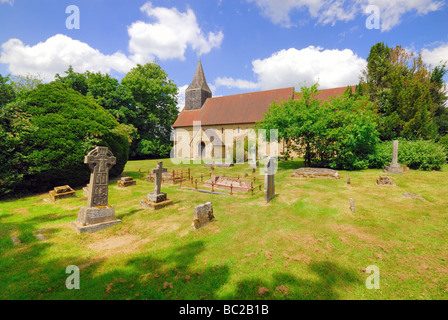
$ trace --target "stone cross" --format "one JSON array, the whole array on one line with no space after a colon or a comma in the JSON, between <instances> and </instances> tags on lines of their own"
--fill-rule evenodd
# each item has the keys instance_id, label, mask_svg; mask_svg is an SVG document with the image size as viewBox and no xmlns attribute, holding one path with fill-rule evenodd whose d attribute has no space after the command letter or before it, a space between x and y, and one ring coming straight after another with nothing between
<instances>
[{"instance_id":1,"label":"stone cross","mask_svg":"<svg viewBox=\"0 0 448 320\"><path fill-rule=\"evenodd\" d=\"M393 147L392 160L392 164L398 164L398 146L399 142L398 140L394 140L393 143Z\"/></svg>"},{"instance_id":2,"label":"stone cross","mask_svg":"<svg viewBox=\"0 0 448 320\"><path fill-rule=\"evenodd\" d=\"M108 193L109 171L112 166L116 164L116 159L107 147L97 147L85 157L84 163L87 164L91 171L87 207L90 208L108 205Z\"/></svg>"},{"instance_id":3,"label":"stone cross","mask_svg":"<svg viewBox=\"0 0 448 320\"><path fill-rule=\"evenodd\" d=\"M156 195L161 193L162 175L162 174L167 172L167 168L163 168L163 162L157 162L157 169L153 169L152 168L151 173L156 175L155 182L155 187L154 192Z\"/></svg>"}]
</instances>

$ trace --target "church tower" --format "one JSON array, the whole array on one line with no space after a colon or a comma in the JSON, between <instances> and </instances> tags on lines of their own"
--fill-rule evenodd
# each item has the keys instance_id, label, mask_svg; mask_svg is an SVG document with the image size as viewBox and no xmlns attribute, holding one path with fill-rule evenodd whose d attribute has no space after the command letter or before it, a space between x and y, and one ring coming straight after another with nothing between
<instances>
[{"instance_id":1,"label":"church tower","mask_svg":"<svg viewBox=\"0 0 448 320\"><path fill-rule=\"evenodd\" d=\"M202 66L201 61L199 60L195 74L192 82L186 90L185 95L185 110L194 110L201 109L207 98L212 98L212 93L210 89L207 84Z\"/></svg>"}]
</instances>

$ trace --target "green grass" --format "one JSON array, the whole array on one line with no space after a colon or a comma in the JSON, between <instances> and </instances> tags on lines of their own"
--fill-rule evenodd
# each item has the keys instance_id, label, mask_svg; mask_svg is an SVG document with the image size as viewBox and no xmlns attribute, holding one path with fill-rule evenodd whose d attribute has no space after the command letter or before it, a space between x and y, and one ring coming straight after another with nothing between
<instances>
[{"instance_id":1,"label":"green grass","mask_svg":"<svg viewBox=\"0 0 448 320\"><path fill-rule=\"evenodd\" d=\"M293 169L304 165L302 161L281 163L276 178L276 197L268 204L264 203L263 192L257 192L254 197L244 194L231 196L213 195L178 189L178 185L164 184L162 189L175 204L156 212L140 209L139 201L154 189L152 183L138 179L138 168L146 171L157 166L155 161L129 161L124 172L137 180L137 185L124 190L116 189L117 181L111 181L109 189L109 203L115 205L117 216L124 223L94 234L77 235L69 224L76 219L79 208L86 204L81 190L77 190L77 197L61 200L55 203L44 201L49 198L47 194L0 202L0 299L448 299L448 165L440 172L412 171L408 174L392 176L398 187L379 187L374 184L381 170L369 170L352 172L340 171L341 180L305 180L290 177ZM209 201L213 203L216 221L197 231L192 231L193 207ZM68 265L78 265L81 270L81 290L66 290L66 269ZM381 290L367 290L365 283L368 276L362 269L371 265L379 267L381 274ZM175 165L164 159L164 166L170 170L191 168L193 176L208 175L209 169L199 165ZM214 174L253 176L247 165L238 165L233 168L216 168ZM427 201L407 199L403 196L405 192L421 194ZM355 199L356 213L349 211L349 198ZM11 235L17 235L23 243L14 247ZM48 240L41 242L34 235L39 231ZM261 286L270 290L263 295L258 294ZM173 288L164 288L165 282L173 284ZM346 177L351 177L351 186L346 185Z\"/></svg>"}]
</instances>

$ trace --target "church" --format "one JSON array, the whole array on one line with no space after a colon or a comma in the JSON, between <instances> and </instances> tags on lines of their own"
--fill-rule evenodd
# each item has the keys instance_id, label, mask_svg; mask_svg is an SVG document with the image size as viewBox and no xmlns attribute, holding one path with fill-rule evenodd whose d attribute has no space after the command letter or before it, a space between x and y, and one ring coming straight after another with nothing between
<instances>
[{"instance_id":1,"label":"church","mask_svg":"<svg viewBox=\"0 0 448 320\"><path fill-rule=\"evenodd\" d=\"M174 133L174 145L172 157L193 160L208 159L217 160L233 158L234 140L249 135L254 129L255 123L262 120L269 107L274 101L278 103L299 98L295 92L294 87L217 97L213 97L212 93L207 83L201 62L199 60L192 82L186 90L185 95L185 106L173 125ZM290 152L283 141L278 142L266 142L262 146L258 143L257 158L263 158L267 153L280 155ZM320 90L318 99L325 100L332 96L341 95L348 87ZM352 86L353 93L356 86Z\"/></svg>"}]
</instances>

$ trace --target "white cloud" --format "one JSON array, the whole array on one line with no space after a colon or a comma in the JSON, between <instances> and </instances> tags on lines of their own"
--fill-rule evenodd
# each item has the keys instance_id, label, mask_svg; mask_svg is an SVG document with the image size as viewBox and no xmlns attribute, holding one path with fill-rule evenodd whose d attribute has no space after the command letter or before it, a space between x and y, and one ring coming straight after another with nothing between
<instances>
[{"instance_id":1,"label":"white cloud","mask_svg":"<svg viewBox=\"0 0 448 320\"><path fill-rule=\"evenodd\" d=\"M381 31L387 31L400 24L402 16L409 12L415 12L419 15L425 15L430 12L440 10L444 5L444 1L440 0L326 0L246 0L249 2L255 2L261 9L264 15L268 17L273 23L288 27L295 24L291 22L290 15L292 11L308 11L309 15L319 23L323 25L329 24L333 25L338 21L351 21L358 15L366 15L365 10L368 5L376 5L380 9L381 19Z\"/></svg>"},{"instance_id":2,"label":"white cloud","mask_svg":"<svg viewBox=\"0 0 448 320\"><path fill-rule=\"evenodd\" d=\"M439 46L431 50L427 49L422 49L422 58L425 63L429 64L434 67L442 63L444 63L448 62L448 43Z\"/></svg>"},{"instance_id":3,"label":"white cloud","mask_svg":"<svg viewBox=\"0 0 448 320\"><path fill-rule=\"evenodd\" d=\"M250 81L238 79L235 79L227 77L220 77L215 80L215 86L224 86L228 88L238 88L244 90L248 89L250 90L259 88L259 84Z\"/></svg>"},{"instance_id":4,"label":"white cloud","mask_svg":"<svg viewBox=\"0 0 448 320\"><path fill-rule=\"evenodd\" d=\"M229 78L219 78L214 84L243 89L259 88L263 90L274 89L293 86L298 90L301 85L311 85L319 81L319 88L322 89L339 87L357 84L362 70L366 67L367 63L365 60L357 56L353 51L348 49L342 50L325 50L318 47L311 46L300 50L293 48L277 52L265 59L259 59L252 62L253 68L253 72L257 75L258 81L254 82Z\"/></svg>"},{"instance_id":5,"label":"white cloud","mask_svg":"<svg viewBox=\"0 0 448 320\"><path fill-rule=\"evenodd\" d=\"M180 87L178 87L179 92L178 95L178 102L177 107L181 112L185 105L185 92L188 87L188 85L184 85Z\"/></svg>"},{"instance_id":6,"label":"white cloud","mask_svg":"<svg viewBox=\"0 0 448 320\"><path fill-rule=\"evenodd\" d=\"M214 33L210 31L206 36L198 25L195 13L190 9L183 13L174 8L153 7L151 2L148 2L139 9L143 12L146 13L148 17L156 19L156 23L147 23L140 21L133 23L128 29L128 33L130 37L129 47L129 51L133 54L132 59L139 63L144 63L153 60L155 56L162 60L167 59L185 59L185 51L189 46L200 55L209 53L214 48L218 48L221 44L223 39L223 35L222 31Z\"/></svg>"},{"instance_id":7,"label":"white cloud","mask_svg":"<svg viewBox=\"0 0 448 320\"><path fill-rule=\"evenodd\" d=\"M6 3L11 5L11 7L14 3L14 0L0 0L0 3Z\"/></svg>"},{"instance_id":8,"label":"white cloud","mask_svg":"<svg viewBox=\"0 0 448 320\"><path fill-rule=\"evenodd\" d=\"M2 53L0 57L0 63L4 63L9 65L9 71L14 75L22 75L30 73L35 75L39 74L45 82L53 80L56 73L62 74L71 64L76 72L83 72L87 70L97 72L109 73L112 70L122 73L128 72L135 64L122 53L117 52L112 55L104 55L101 52L78 40L74 40L64 35L58 34L50 38L33 46L24 45L20 39L11 39L1 45Z\"/></svg>"}]
</instances>

